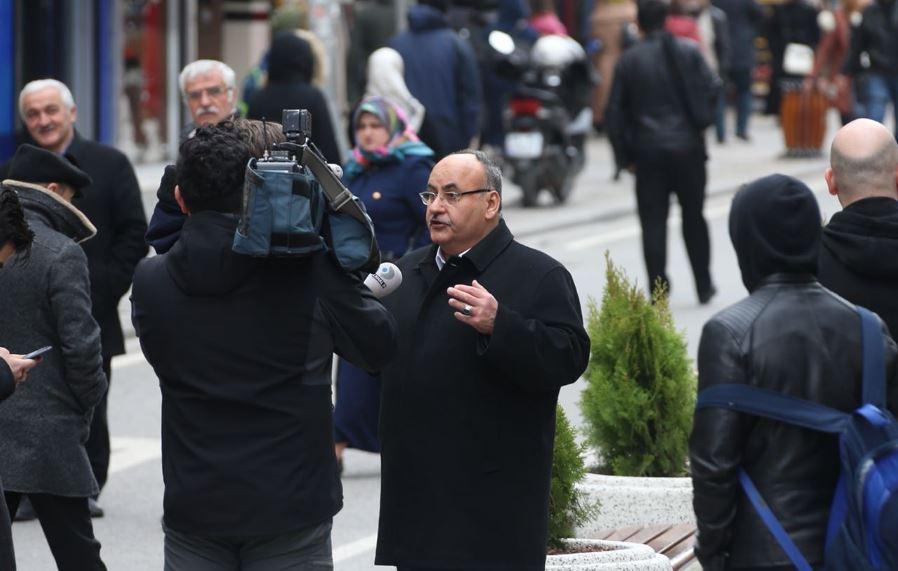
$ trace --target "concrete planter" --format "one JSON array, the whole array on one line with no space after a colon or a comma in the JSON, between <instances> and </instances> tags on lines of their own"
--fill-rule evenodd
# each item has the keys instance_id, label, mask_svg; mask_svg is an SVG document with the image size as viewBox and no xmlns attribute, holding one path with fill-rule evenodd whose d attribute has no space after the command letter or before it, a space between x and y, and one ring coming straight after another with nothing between
<instances>
[{"instance_id":1,"label":"concrete planter","mask_svg":"<svg viewBox=\"0 0 898 571\"><path fill-rule=\"evenodd\" d=\"M594 552L553 555L548 556L545 569L549 571L668 571L672 569L670 561L665 557L656 553L651 547L639 544L599 540L569 539L564 542L572 546L580 546L585 545L596 546L599 550Z\"/></svg>"},{"instance_id":2,"label":"concrete planter","mask_svg":"<svg viewBox=\"0 0 898 571\"><path fill-rule=\"evenodd\" d=\"M600 510L597 516L587 524L577 529L577 535L581 536L594 531L641 525L695 522L692 504L692 483L689 477L675 478L628 477L588 474L577 486L585 494L588 501L600 501Z\"/></svg>"}]
</instances>

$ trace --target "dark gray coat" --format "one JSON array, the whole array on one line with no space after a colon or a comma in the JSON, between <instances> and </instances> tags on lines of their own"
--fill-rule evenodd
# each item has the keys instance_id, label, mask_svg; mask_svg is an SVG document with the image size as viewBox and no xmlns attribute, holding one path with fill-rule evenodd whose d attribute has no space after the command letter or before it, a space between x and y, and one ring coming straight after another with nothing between
<instances>
[{"instance_id":1,"label":"dark gray coat","mask_svg":"<svg viewBox=\"0 0 898 571\"><path fill-rule=\"evenodd\" d=\"M4 181L18 192L28 223L35 235L30 257L25 261L13 263L0 272L0 345L18 353L25 353L47 345L54 347L14 393L0 405L0 474L5 490L28 493L45 493L71 497L85 497L99 492L85 450L92 411L108 386L102 368L99 327L91 315L90 288L86 256L77 243L95 235L95 229L81 212L42 187L13 181Z\"/></svg>"}]
</instances>

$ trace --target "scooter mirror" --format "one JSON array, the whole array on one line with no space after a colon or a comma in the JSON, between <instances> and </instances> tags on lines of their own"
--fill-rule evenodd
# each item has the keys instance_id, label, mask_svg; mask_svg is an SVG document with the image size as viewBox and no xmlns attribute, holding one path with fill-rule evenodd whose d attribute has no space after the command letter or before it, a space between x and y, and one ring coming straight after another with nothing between
<instances>
[{"instance_id":1,"label":"scooter mirror","mask_svg":"<svg viewBox=\"0 0 898 571\"><path fill-rule=\"evenodd\" d=\"M490 46L502 55L511 55L515 49L515 44L513 38L508 34L502 31L494 30L489 34L488 41Z\"/></svg>"}]
</instances>

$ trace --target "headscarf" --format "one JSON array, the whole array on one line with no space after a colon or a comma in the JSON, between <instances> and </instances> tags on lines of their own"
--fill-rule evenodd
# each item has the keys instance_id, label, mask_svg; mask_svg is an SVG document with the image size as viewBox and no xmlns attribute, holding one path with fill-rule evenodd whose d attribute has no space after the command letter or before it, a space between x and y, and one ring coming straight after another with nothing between
<instances>
[{"instance_id":1,"label":"headscarf","mask_svg":"<svg viewBox=\"0 0 898 571\"><path fill-rule=\"evenodd\" d=\"M395 49L384 47L376 50L370 55L367 64L367 81L365 98L374 97L381 97L386 98L398 105L405 113L412 128L416 132L420 129L425 113L425 106L413 96L408 89L404 77L404 64L401 56Z\"/></svg>"},{"instance_id":2,"label":"headscarf","mask_svg":"<svg viewBox=\"0 0 898 571\"><path fill-rule=\"evenodd\" d=\"M729 218L729 232L737 257L744 285L750 292L757 288L766 276L778 273L799 273L816 275L818 255L821 243L822 229L822 220L817 201L812 192L805 184L795 178L779 174L774 174L759 179L744 186L734 197Z\"/></svg>"},{"instance_id":3,"label":"headscarf","mask_svg":"<svg viewBox=\"0 0 898 571\"><path fill-rule=\"evenodd\" d=\"M389 133L390 138L385 146L371 151L364 150L357 144L352 151L350 159L344 167L344 182L349 182L361 174L372 165L403 161L406 157L415 156L430 156L434 154L431 149L419 140L415 132L410 126L404 113L399 107L383 97L371 97L363 100L356 109L352 118L353 131L358 124L360 118L363 113L368 113L376 117Z\"/></svg>"}]
</instances>

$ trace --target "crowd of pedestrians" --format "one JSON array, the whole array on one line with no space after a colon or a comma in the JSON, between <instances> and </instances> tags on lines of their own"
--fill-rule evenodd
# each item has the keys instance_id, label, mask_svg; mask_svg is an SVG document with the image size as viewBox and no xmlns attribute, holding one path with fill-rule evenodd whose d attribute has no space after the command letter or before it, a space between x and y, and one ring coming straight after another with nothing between
<instances>
[{"instance_id":1,"label":"crowd of pedestrians","mask_svg":"<svg viewBox=\"0 0 898 571\"><path fill-rule=\"evenodd\" d=\"M491 140L505 86L485 67L475 39L455 30L448 0L421 0L409 9L407 30L395 33L396 13L389 2L359 2L349 58L351 111L345 123L352 143L346 154L322 80L328 55L305 21L281 22L266 53L239 90L235 71L222 61L189 62L176 79L191 120L183 127L177 163L166 166L148 224L133 167L119 150L83 138L76 129L77 107L68 86L54 79L33 80L21 89L18 109L30 139L0 171L0 331L0 569L16 568L9 519L38 518L59 569L105 569L90 518L104 516L99 497L108 474L110 450L106 409L112 358L125 352L117 305L130 288L134 330L160 384L166 570L332 568L331 519L343 506L341 471L346 447L382 454L382 483L376 563L410 571L445 569L541 570L545 563L553 437L559 390L585 372L590 349L576 286L566 267L546 254L518 243L503 216L502 171L493 154L474 149ZM670 194L677 196L698 302L706 305L718 292L710 270L711 246L704 210L708 130L713 126L718 143L727 142L726 105L736 102L735 137L748 141L756 35L764 33L773 57L768 107L775 110L790 91L826 91L845 124L833 140L825 182L844 209L824 226L813 193L797 179L772 174L745 185L734 198L728 227L748 297L714 316L704 327L698 357L699 391L726 384L759 387L850 413L863 404L864 338L853 303L879 314L886 398L879 406L898 413L898 348L888 333L898 326L898 302L892 292L898 276L898 143L881 123L888 100L898 101L891 0L846 3L833 13L830 27L806 0L786 0L765 19L756 0L638 0L636 28L615 67L604 123L618 169L633 172L645 263L653 296L670 290L666 259ZM767 532L738 486L744 469L810 565L823 564L827 519L840 468L837 438L721 407L698 407L689 446L698 534L696 552L705 569L787 569L795 562L776 535ZM381 301L323 248L300 258L254 258L235 253L231 247L240 219L247 163L286 139L278 122L285 107L312 111L311 142L363 204L372 222L382 260L397 263L405 281ZM514 1L500 1L498 24L520 38L569 33L586 45L582 21L592 2Z\"/></svg>"}]
</instances>

